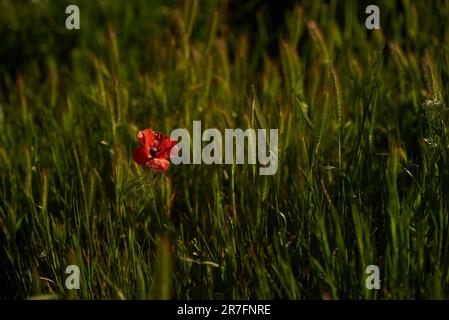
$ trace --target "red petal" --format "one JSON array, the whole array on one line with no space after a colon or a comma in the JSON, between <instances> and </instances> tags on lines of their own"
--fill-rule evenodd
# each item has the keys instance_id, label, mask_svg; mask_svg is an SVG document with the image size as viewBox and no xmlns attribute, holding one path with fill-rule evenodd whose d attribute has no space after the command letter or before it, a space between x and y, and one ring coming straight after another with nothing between
<instances>
[{"instance_id":1,"label":"red petal","mask_svg":"<svg viewBox=\"0 0 449 320\"><path fill-rule=\"evenodd\" d=\"M137 137L141 145L144 146L145 142L144 134L143 131L139 131L137 135Z\"/></svg>"},{"instance_id":2,"label":"red petal","mask_svg":"<svg viewBox=\"0 0 449 320\"><path fill-rule=\"evenodd\" d=\"M147 162L147 164L148 166L162 173L166 171L170 165L170 162L164 159L154 158Z\"/></svg>"},{"instance_id":3,"label":"red petal","mask_svg":"<svg viewBox=\"0 0 449 320\"><path fill-rule=\"evenodd\" d=\"M154 143L155 139L155 134L153 130L151 129L145 129L140 131L139 130L137 137L141 145L146 147L147 149Z\"/></svg>"},{"instance_id":4,"label":"red petal","mask_svg":"<svg viewBox=\"0 0 449 320\"><path fill-rule=\"evenodd\" d=\"M134 161L140 165L144 165L149 161L149 157L146 151L146 148L144 147L140 147L142 148L138 148L133 151L133 157Z\"/></svg>"},{"instance_id":5,"label":"red petal","mask_svg":"<svg viewBox=\"0 0 449 320\"><path fill-rule=\"evenodd\" d=\"M157 153L157 157L160 158L169 158L171 149L177 144L177 142L169 139L167 138L162 141L159 147L159 149Z\"/></svg>"}]
</instances>

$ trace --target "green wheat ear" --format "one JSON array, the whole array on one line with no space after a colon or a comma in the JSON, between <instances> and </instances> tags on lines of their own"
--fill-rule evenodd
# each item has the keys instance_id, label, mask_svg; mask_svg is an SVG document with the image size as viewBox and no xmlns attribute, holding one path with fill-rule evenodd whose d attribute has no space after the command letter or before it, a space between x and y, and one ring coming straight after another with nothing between
<instances>
[{"instance_id":1,"label":"green wheat ear","mask_svg":"<svg viewBox=\"0 0 449 320\"><path fill-rule=\"evenodd\" d=\"M302 71L301 61L298 53L295 47L285 41L280 41L279 49L280 51L281 68L284 81L285 81L285 86L288 90L287 93L290 94L293 92L293 94L301 96L303 95L303 83L301 79L301 75Z\"/></svg>"},{"instance_id":2,"label":"green wheat ear","mask_svg":"<svg viewBox=\"0 0 449 320\"><path fill-rule=\"evenodd\" d=\"M342 93L340 80L335 67L331 67L332 86L334 91L334 95L336 104L336 113L338 125L338 128L341 129L342 124L343 120L342 109Z\"/></svg>"},{"instance_id":3,"label":"green wheat ear","mask_svg":"<svg viewBox=\"0 0 449 320\"><path fill-rule=\"evenodd\" d=\"M342 96L341 85L340 80L335 67L332 67L331 70L332 83L333 87L333 91L336 103L337 128L338 138L338 162L341 169L342 163L342 132L343 120L342 109Z\"/></svg>"},{"instance_id":4,"label":"green wheat ear","mask_svg":"<svg viewBox=\"0 0 449 320\"><path fill-rule=\"evenodd\" d=\"M434 61L427 50L425 50L424 55L422 60L423 74L427 87L432 96L432 99L435 101L443 102L443 91L442 87L441 78L438 71Z\"/></svg>"},{"instance_id":5,"label":"green wheat ear","mask_svg":"<svg viewBox=\"0 0 449 320\"><path fill-rule=\"evenodd\" d=\"M256 127L261 128L267 128L266 122L264 117L260 108L259 101L258 101L254 86L252 86L252 101L251 108L253 116L254 114L256 115L256 119L258 122L258 124L256 124ZM254 127L254 115L252 118L252 123Z\"/></svg>"},{"instance_id":6,"label":"green wheat ear","mask_svg":"<svg viewBox=\"0 0 449 320\"><path fill-rule=\"evenodd\" d=\"M331 61L330 56L321 31L315 21L311 20L307 23L307 26L313 42L318 49L319 52L322 57L323 61L326 66L330 65Z\"/></svg>"},{"instance_id":7,"label":"green wheat ear","mask_svg":"<svg viewBox=\"0 0 449 320\"><path fill-rule=\"evenodd\" d=\"M315 129L314 125L310 118L309 119L308 112L309 108L307 104L304 102L300 101L299 97L296 97L296 102L301 115L310 133L313 133Z\"/></svg>"},{"instance_id":8,"label":"green wheat ear","mask_svg":"<svg viewBox=\"0 0 449 320\"><path fill-rule=\"evenodd\" d=\"M327 92L324 92L324 101L322 104L321 116L317 130L315 133L314 145L315 147L315 154L318 154L319 148L326 130L329 124L330 120L328 112L329 106L329 92L325 91Z\"/></svg>"}]
</instances>

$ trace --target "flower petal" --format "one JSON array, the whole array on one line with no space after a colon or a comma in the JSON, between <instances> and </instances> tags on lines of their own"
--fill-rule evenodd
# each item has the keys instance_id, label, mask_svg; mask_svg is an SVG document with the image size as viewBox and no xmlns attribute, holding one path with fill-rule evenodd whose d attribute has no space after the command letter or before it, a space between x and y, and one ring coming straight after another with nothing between
<instances>
[{"instance_id":1,"label":"flower petal","mask_svg":"<svg viewBox=\"0 0 449 320\"><path fill-rule=\"evenodd\" d=\"M165 138L167 139L162 140L159 146L158 151L156 155L159 158L169 158L171 149L177 144L177 142L169 139L170 138Z\"/></svg>"},{"instance_id":2,"label":"flower petal","mask_svg":"<svg viewBox=\"0 0 449 320\"><path fill-rule=\"evenodd\" d=\"M139 130L137 137L141 145L147 148L147 149L152 146L155 140L155 133L153 130L149 129L145 129L140 131Z\"/></svg>"},{"instance_id":3,"label":"flower petal","mask_svg":"<svg viewBox=\"0 0 449 320\"><path fill-rule=\"evenodd\" d=\"M140 165L144 165L149 161L149 157L147 152L146 151L145 147L140 147L142 148L138 148L133 151L133 157L134 161Z\"/></svg>"},{"instance_id":4,"label":"flower petal","mask_svg":"<svg viewBox=\"0 0 449 320\"><path fill-rule=\"evenodd\" d=\"M137 137L141 145L144 146L145 144L144 131L142 130L138 132Z\"/></svg>"},{"instance_id":5,"label":"flower petal","mask_svg":"<svg viewBox=\"0 0 449 320\"><path fill-rule=\"evenodd\" d=\"M158 172L164 172L169 168L170 164L170 162L169 161L165 159L154 158L147 162L147 164L148 166L158 171Z\"/></svg>"}]
</instances>

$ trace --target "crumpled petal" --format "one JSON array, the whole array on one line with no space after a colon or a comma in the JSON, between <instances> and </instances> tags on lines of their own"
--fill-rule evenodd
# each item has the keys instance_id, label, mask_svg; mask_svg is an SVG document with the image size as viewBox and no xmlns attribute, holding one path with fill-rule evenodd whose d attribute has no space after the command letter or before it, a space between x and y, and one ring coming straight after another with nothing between
<instances>
[{"instance_id":1,"label":"crumpled petal","mask_svg":"<svg viewBox=\"0 0 449 320\"><path fill-rule=\"evenodd\" d=\"M169 167L170 166L170 162L168 160L156 158L154 158L147 162L148 167L152 168L162 173L166 171Z\"/></svg>"}]
</instances>

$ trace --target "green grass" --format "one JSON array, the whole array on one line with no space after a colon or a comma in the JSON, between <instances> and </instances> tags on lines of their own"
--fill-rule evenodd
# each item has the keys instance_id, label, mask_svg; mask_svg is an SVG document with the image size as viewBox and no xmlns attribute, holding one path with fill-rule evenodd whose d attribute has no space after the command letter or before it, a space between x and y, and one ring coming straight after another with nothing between
<instances>
[{"instance_id":1,"label":"green grass","mask_svg":"<svg viewBox=\"0 0 449 320\"><path fill-rule=\"evenodd\" d=\"M236 299L258 298L319 299L440 299L449 297L449 174L448 131L449 35L447 28L449 1L380 1L382 30L366 31L364 7L359 1L310 1L287 8L279 23L270 22L267 7L247 8L256 22L252 25L233 19L247 11L227 10L227 1L102 1L78 1L81 12L81 29L68 31L65 27L65 3L49 1L21 2L5 0L0 3L0 293L0 298L123 299L183 298ZM149 127L167 134L175 128L191 128L193 120L201 120L204 128L279 128L279 170L275 176L259 176L256 165L172 165L165 175L137 166L130 158L138 130ZM73 263L81 268L81 290L65 290L65 267ZM381 269L381 290L365 289L365 268L372 263Z\"/></svg>"}]
</instances>

